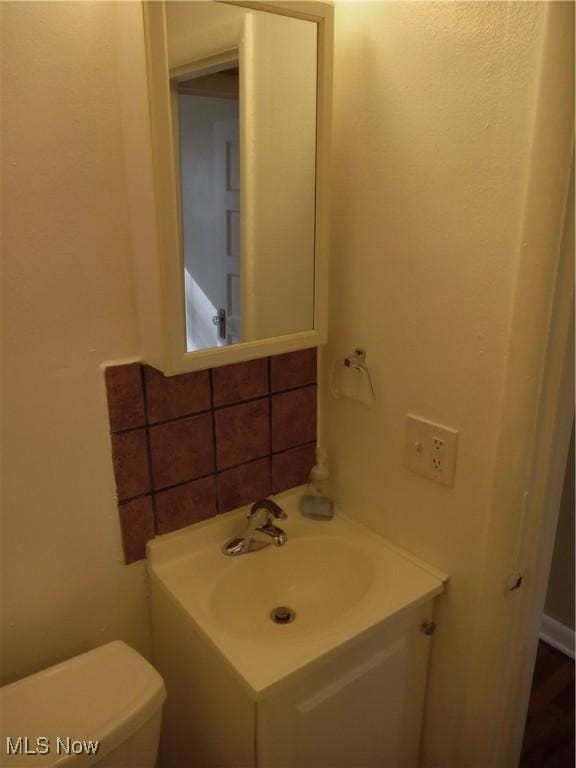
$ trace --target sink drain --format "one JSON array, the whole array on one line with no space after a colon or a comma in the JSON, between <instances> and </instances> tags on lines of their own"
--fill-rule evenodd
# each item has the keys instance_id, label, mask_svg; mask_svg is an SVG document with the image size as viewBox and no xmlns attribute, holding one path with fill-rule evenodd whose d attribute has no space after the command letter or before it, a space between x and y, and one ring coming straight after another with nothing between
<instances>
[{"instance_id":1,"label":"sink drain","mask_svg":"<svg viewBox=\"0 0 576 768\"><path fill-rule=\"evenodd\" d=\"M295 611L289 607L283 606L278 606L272 610L270 616L273 621L278 624L286 624L291 623L295 619L296 615Z\"/></svg>"}]
</instances>

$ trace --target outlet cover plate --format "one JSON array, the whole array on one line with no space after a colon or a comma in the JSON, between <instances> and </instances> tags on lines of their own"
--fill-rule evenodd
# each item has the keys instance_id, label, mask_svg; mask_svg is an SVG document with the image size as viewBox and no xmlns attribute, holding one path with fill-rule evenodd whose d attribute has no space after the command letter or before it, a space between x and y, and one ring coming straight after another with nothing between
<instances>
[{"instance_id":1,"label":"outlet cover plate","mask_svg":"<svg viewBox=\"0 0 576 768\"><path fill-rule=\"evenodd\" d=\"M412 414L408 414L406 422L406 434L404 458L404 466L408 469L435 482L451 487L454 485L457 451L458 431L452 428L437 424Z\"/></svg>"}]
</instances>

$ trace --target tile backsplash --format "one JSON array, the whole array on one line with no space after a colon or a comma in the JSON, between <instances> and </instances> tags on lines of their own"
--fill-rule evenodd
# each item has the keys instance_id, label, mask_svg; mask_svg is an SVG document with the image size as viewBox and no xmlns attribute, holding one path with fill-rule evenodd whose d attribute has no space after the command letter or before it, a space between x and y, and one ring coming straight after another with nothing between
<instances>
[{"instance_id":1,"label":"tile backsplash","mask_svg":"<svg viewBox=\"0 0 576 768\"><path fill-rule=\"evenodd\" d=\"M145 543L155 535L166 533L306 482L315 457L316 427L316 349L311 349L167 378L152 367L138 363L108 367L105 372L114 468L125 558L128 563L145 557Z\"/></svg>"}]
</instances>

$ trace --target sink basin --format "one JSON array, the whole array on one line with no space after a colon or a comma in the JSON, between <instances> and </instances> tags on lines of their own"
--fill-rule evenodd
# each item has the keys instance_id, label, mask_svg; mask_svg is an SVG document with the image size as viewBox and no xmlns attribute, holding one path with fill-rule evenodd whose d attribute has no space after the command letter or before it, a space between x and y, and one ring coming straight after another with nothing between
<instances>
[{"instance_id":1,"label":"sink basin","mask_svg":"<svg viewBox=\"0 0 576 768\"><path fill-rule=\"evenodd\" d=\"M210 608L217 622L230 633L246 637L283 637L325 627L347 612L365 596L374 580L374 564L363 555L363 551L347 542L331 537L310 536L297 538L282 547L270 547L240 557L254 559L249 563L240 563L223 574L211 588ZM295 611L295 618L289 625L275 624L271 618L271 611L278 606L285 606Z\"/></svg>"},{"instance_id":2,"label":"sink basin","mask_svg":"<svg viewBox=\"0 0 576 768\"><path fill-rule=\"evenodd\" d=\"M429 600L442 591L445 575L396 548L377 535L338 511L332 521L315 521L304 518L298 510L298 493L288 493L275 498L289 516L280 523L288 536L287 544L280 547L272 546L235 557L228 557L221 552L222 543L244 530L248 507L155 539L148 544L149 574L154 586L171 596L187 619L218 652L228 666L256 700L321 657L335 653L376 627L418 604ZM294 618L288 623L275 623L270 614L280 606L294 611Z\"/></svg>"}]
</instances>

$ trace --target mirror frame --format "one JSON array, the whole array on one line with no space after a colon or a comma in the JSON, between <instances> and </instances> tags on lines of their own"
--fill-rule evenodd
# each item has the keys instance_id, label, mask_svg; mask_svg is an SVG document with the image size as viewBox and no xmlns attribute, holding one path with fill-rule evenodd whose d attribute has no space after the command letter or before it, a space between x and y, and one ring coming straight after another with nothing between
<instances>
[{"instance_id":1,"label":"mirror frame","mask_svg":"<svg viewBox=\"0 0 576 768\"><path fill-rule=\"evenodd\" d=\"M314 330L190 352L186 351L186 333L183 256L181 238L177 158L172 121L165 24L165 2L145 0L141 3L118 3L118 70L125 152L134 270L142 359L169 376L322 345L326 342L329 228L329 165L332 101L333 7L325 2L291 0L283 2L221 0L225 3L311 21L318 25L316 196L314 260Z\"/></svg>"}]
</instances>

